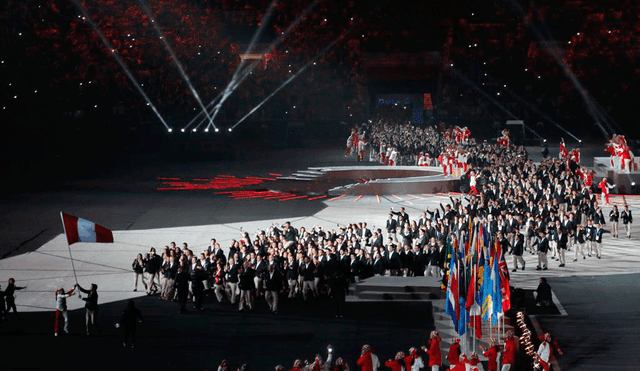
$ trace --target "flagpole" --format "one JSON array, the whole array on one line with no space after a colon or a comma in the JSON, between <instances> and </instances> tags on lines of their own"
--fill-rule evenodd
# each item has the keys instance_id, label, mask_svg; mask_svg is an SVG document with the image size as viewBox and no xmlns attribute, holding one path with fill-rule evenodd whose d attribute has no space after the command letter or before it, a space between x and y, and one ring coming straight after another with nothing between
<instances>
[{"instance_id":1,"label":"flagpole","mask_svg":"<svg viewBox=\"0 0 640 371\"><path fill-rule=\"evenodd\" d=\"M70 245L67 239L67 244L69 252L71 262L74 276L75 282L77 285L78 283L75 267L71 252ZM65 240L67 236L66 229L64 221L63 213L61 212L60 211L61 221L62 219L63 232L65 236Z\"/></svg>"}]
</instances>

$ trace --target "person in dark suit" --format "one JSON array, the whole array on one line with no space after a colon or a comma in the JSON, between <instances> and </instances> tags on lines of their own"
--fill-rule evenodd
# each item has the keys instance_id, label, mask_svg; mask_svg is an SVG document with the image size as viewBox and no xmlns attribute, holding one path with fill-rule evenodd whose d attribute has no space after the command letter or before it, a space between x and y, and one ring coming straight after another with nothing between
<instances>
[{"instance_id":1,"label":"person in dark suit","mask_svg":"<svg viewBox=\"0 0 640 371\"><path fill-rule=\"evenodd\" d=\"M565 267L565 253L567 249L568 240L568 236L566 230L562 227L558 229L557 234L557 248L560 262L559 267Z\"/></svg>"},{"instance_id":2,"label":"person in dark suit","mask_svg":"<svg viewBox=\"0 0 640 371\"><path fill-rule=\"evenodd\" d=\"M241 270L238 271L239 281L240 294L240 298L239 311L243 311L245 306L251 311L253 311L253 298L254 284L255 271L249 261L245 261Z\"/></svg>"},{"instance_id":3,"label":"person in dark suit","mask_svg":"<svg viewBox=\"0 0 640 371\"><path fill-rule=\"evenodd\" d=\"M401 262L399 254L395 250L395 245L390 245L389 250L386 255L385 264L390 273L391 276L398 276L400 271L401 266Z\"/></svg>"},{"instance_id":4,"label":"person in dark suit","mask_svg":"<svg viewBox=\"0 0 640 371\"><path fill-rule=\"evenodd\" d=\"M300 273L303 277L303 284L302 291L303 299L306 303L308 300L308 293L310 290L313 294L313 285L315 277L315 273L316 267L311 261L310 256L304 256L304 263L299 267Z\"/></svg>"},{"instance_id":5,"label":"person in dark suit","mask_svg":"<svg viewBox=\"0 0 640 371\"><path fill-rule=\"evenodd\" d=\"M19 290L26 289L26 287L20 287L16 286L14 278L9 278L7 287L4 292L4 295L6 299L6 308L4 312L4 318L7 318L10 311L12 308L14 313L17 318L22 319L18 313L15 303L14 291Z\"/></svg>"},{"instance_id":6,"label":"person in dark suit","mask_svg":"<svg viewBox=\"0 0 640 371\"><path fill-rule=\"evenodd\" d=\"M518 262L520 262L522 266L522 270L526 269L525 268L525 262L522 256L524 251L524 235L521 233L517 233L516 238L515 244L511 248L510 254L513 254L514 260L513 258L514 269L511 271L516 272L518 268Z\"/></svg>"},{"instance_id":7,"label":"person in dark suit","mask_svg":"<svg viewBox=\"0 0 640 371\"><path fill-rule=\"evenodd\" d=\"M124 326L125 333L124 336L123 346L127 347L127 342L130 334L132 340L131 344L131 348L135 347L137 325L137 321L143 321L144 319L139 309L135 305L135 303L131 298L128 302L126 307L123 311L121 316L120 323L115 327L119 327L120 324Z\"/></svg>"},{"instance_id":8,"label":"person in dark suit","mask_svg":"<svg viewBox=\"0 0 640 371\"><path fill-rule=\"evenodd\" d=\"M270 265L267 272L264 273L263 281L265 288L265 299L268 305L269 305L270 311L277 315L278 312L278 304L279 294L282 288L282 277L280 273L276 270L274 265Z\"/></svg>"},{"instance_id":9,"label":"person in dark suit","mask_svg":"<svg viewBox=\"0 0 640 371\"><path fill-rule=\"evenodd\" d=\"M180 266L177 273L175 281L174 286L177 291L178 301L180 308L178 313L183 314L186 312L186 304L188 299L189 291L189 278L188 265L183 262Z\"/></svg>"},{"instance_id":10,"label":"person in dark suit","mask_svg":"<svg viewBox=\"0 0 640 371\"><path fill-rule=\"evenodd\" d=\"M373 264L373 274L376 275L380 276L384 275L385 271L385 267L383 258L382 257L379 252L374 253Z\"/></svg>"},{"instance_id":11,"label":"person in dark suit","mask_svg":"<svg viewBox=\"0 0 640 371\"><path fill-rule=\"evenodd\" d=\"M424 276L425 272L425 266L426 256L421 250L419 246L415 246L413 251L411 264L410 267L410 276Z\"/></svg>"},{"instance_id":12,"label":"person in dark suit","mask_svg":"<svg viewBox=\"0 0 640 371\"><path fill-rule=\"evenodd\" d=\"M285 277L287 281L289 293L288 294L288 298L293 298L298 291L298 262L290 255L289 259L283 262L283 268L285 273Z\"/></svg>"},{"instance_id":13,"label":"person in dark suit","mask_svg":"<svg viewBox=\"0 0 640 371\"><path fill-rule=\"evenodd\" d=\"M344 316L344 310L346 302L346 296L348 289L348 283L346 275L345 276L341 270L336 270L329 280L330 284L331 291L331 295L335 302L336 308L336 318Z\"/></svg>"},{"instance_id":14,"label":"person in dark suit","mask_svg":"<svg viewBox=\"0 0 640 371\"><path fill-rule=\"evenodd\" d=\"M382 232L379 228L377 231L373 232L373 235L371 241L371 246L372 248L377 247L379 248L383 246L383 241Z\"/></svg>"},{"instance_id":15,"label":"person in dark suit","mask_svg":"<svg viewBox=\"0 0 640 371\"><path fill-rule=\"evenodd\" d=\"M174 293L173 289L179 265L174 256L169 256L169 263L163 267L163 272L164 280L163 289L161 293L161 298L171 300L169 299L173 299Z\"/></svg>"},{"instance_id":16,"label":"person in dark suit","mask_svg":"<svg viewBox=\"0 0 640 371\"><path fill-rule=\"evenodd\" d=\"M356 284L360 282L360 279L362 268L360 261L356 258L356 254L351 252L350 257L350 274L349 278L351 283L356 283Z\"/></svg>"},{"instance_id":17,"label":"person in dark suit","mask_svg":"<svg viewBox=\"0 0 640 371\"><path fill-rule=\"evenodd\" d=\"M545 231L539 230L539 236L537 240L533 245L537 245L538 257L538 263L537 270L548 270L547 254L549 250L549 242L545 235Z\"/></svg>"},{"instance_id":18,"label":"person in dark suit","mask_svg":"<svg viewBox=\"0 0 640 371\"><path fill-rule=\"evenodd\" d=\"M77 289L83 293L87 294L87 298L82 298L79 294L79 298L85 301L86 315L86 328L87 336L90 336L90 325L92 324L98 328L99 333L103 332L102 331L102 327L97 323L98 317L98 295L97 291L98 287L97 285L92 283L89 290L84 289L78 284L76 284Z\"/></svg>"},{"instance_id":19,"label":"person in dark suit","mask_svg":"<svg viewBox=\"0 0 640 371\"><path fill-rule=\"evenodd\" d=\"M267 264L264 260L262 255L257 254L255 264L255 272L254 283L256 290L256 296L261 296L262 284L262 280L264 275L267 271Z\"/></svg>"},{"instance_id":20,"label":"person in dark suit","mask_svg":"<svg viewBox=\"0 0 640 371\"><path fill-rule=\"evenodd\" d=\"M386 222L386 227L388 235L389 236L395 235L397 227L397 223L395 219L394 220L393 215L394 214L390 213Z\"/></svg>"},{"instance_id":21,"label":"person in dark suit","mask_svg":"<svg viewBox=\"0 0 640 371\"><path fill-rule=\"evenodd\" d=\"M207 274L197 257L193 255L192 260L190 275L191 286L192 290L194 299L194 308L197 310L202 310L202 306L204 295L204 285L202 281L207 278Z\"/></svg>"}]
</instances>

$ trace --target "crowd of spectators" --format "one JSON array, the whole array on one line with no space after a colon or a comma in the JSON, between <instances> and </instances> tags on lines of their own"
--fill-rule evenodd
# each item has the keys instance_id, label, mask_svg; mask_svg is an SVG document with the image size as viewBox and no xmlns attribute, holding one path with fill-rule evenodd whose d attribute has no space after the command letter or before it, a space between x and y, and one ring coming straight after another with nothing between
<instances>
[{"instance_id":1,"label":"crowd of spectators","mask_svg":"<svg viewBox=\"0 0 640 371\"><path fill-rule=\"evenodd\" d=\"M441 107L458 117L473 120L494 120L505 115L489 100L477 93L479 87L515 116L544 126L545 131L550 130L549 117L572 130L588 130L595 119L589 115L589 106L582 98L584 93L595 100L609 121L615 121L623 126L634 122L624 117L638 91L633 81L638 78L638 40L640 29L637 17L638 4L626 1L619 4L585 0L565 4L549 1L505 6L501 3L470 6L459 19L445 23L450 31L443 47L456 69L474 83L469 85L452 73L448 76ZM569 75L575 76L580 86L570 80ZM607 78L601 78L603 71L607 71ZM618 6L622 6L629 11L622 12ZM509 91L513 92L522 99L515 98ZM631 80L622 76L631 76Z\"/></svg>"},{"instance_id":2,"label":"crowd of spectators","mask_svg":"<svg viewBox=\"0 0 640 371\"><path fill-rule=\"evenodd\" d=\"M116 53L163 115L190 115L197 103L153 25L157 25L201 98L207 103L224 89L239 65L250 36L256 31L267 10L269 2L243 2L180 2L165 0L146 4L154 20L150 18L139 4L111 1L83 4L92 22L108 41L110 47L105 46L85 14L72 1L9 1L2 5L4 14L0 19L0 42L3 46L3 85L8 86L5 98L6 110L18 105L37 104L59 111L70 112L99 110L105 115L117 114L122 110L144 110L146 103L112 55ZM303 1L277 3L273 16L264 31L259 53L265 45L277 41L254 70L221 113L224 120L236 120L265 98L333 41L342 36L341 41L321 57L271 103L258 113L269 118L284 116L286 111L295 120L321 113L315 98L320 97L322 102L344 102L359 94L353 69L362 57L356 35L345 31L359 27L357 16L346 9L344 14L336 14L328 4L316 5L290 33L284 33L309 4Z\"/></svg>"}]
</instances>

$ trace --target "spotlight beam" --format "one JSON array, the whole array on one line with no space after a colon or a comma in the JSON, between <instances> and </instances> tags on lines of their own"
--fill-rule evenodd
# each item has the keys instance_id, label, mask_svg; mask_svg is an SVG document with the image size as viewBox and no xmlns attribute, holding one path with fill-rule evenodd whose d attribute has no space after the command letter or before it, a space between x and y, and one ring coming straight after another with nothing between
<instances>
[{"instance_id":1,"label":"spotlight beam","mask_svg":"<svg viewBox=\"0 0 640 371\"><path fill-rule=\"evenodd\" d=\"M455 76L473 88L481 94L495 105L502 111L508 115L515 120L519 120L520 119L503 106L496 100L491 96L484 91L459 71L453 67L449 68L454 72ZM524 127L530 131L537 137L540 139L545 139L532 129L527 126L523 124Z\"/></svg>"},{"instance_id":2,"label":"spotlight beam","mask_svg":"<svg viewBox=\"0 0 640 371\"><path fill-rule=\"evenodd\" d=\"M159 36L172 59L178 69L180 74L185 82L188 86L193 96L197 102L203 112L209 120L210 124L211 125L215 126L211 117L208 113L206 108L203 103L199 95L193 86L181 63L178 59L172 48L169 44L166 37L163 34L156 22L151 22L156 32ZM151 20L155 20L155 18L152 14L150 10L146 5L143 0L138 0L138 2L145 13Z\"/></svg>"},{"instance_id":3,"label":"spotlight beam","mask_svg":"<svg viewBox=\"0 0 640 371\"><path fill-rule=\"evenodd\" d=\"M201 111L184 127L186 129L190 127L190 126L205 112ZM211 106L216 103L217 100L221 97L222 97L222 92L220 92L206 107L207 109ZM201 120L201 124L202 123L207 120L207 116ZM207 127L211 126L210 125L209 123Z\"/></svg>"},{"instance_id":4,"label":"spotlight beam","mask_svg":"<svg viewBox=\"0 0 640 371\"><path fill-rule=\"evenodd\" d=\"M254 34L247 48L243 53L245 55L251 53L257 41L262 34L264 29L269 21L274 11L277 0L272 0L267 11L261 20L260 25ZM215 119L220 109L222 104L227 98L231 93L231 89L235 83L240 73L245 62L242 57L240 63L236 69L233 74L230 82L225 88L221 101L217 104L212 115L212 119Z\"/></svg>"},{"instance_id":5,"label":"spotlight beam","mask_svg":"<svg viewBox=\"0 0 640 371\"><path fill-rule=\"evenodd\" d=\"M133 75L118 55L110 42L106 38L97 26L91 19L85 7L81 4L79 0L73 0L75 4L79 9L87 21L97 34L105 46L113 52L111 54L138 91L143 97L152 110L168 131L173 130L168 125L153 103L151 101Z\"/></svg>"},{"instance_id":6,"label":"spotlight beam","mask_svg":"<svg viewBox=\"0 0 640 371\"><path fill-rule=\"evenodd\" d=\"M566 129L549 117L548 115L541 111L535 106L523 98L510 88L505 88L504 90L509 93L509 94L520 102L526 105L531 109L558 128L565 132L565 133L579 142L581 140ZM493 81L497 81L491 77L490 77Z\"/></svg>"},{"instance_id":7,"label":"spotlight beam","mask_svg":"<svg viewBox=\"0 0 640 371\"><path fill-rule=\"evenodd\" d=\"M221 101L218 104L214 110L213 117L215 119L223 103L239 86L253 71L257 67L260 62L258 61L254 61L242 71L238 73L239 77L235 74L225 90L225 95ZM298 25L314 7L318 4L319 0L315 0L312 4L303 11L303 13L298 16L277 39L265 48L262 52L262 54L266 53L273 49L278 47L284 40ZM242 63L236 71L237 72L241 70Z\"/></svg>"},{"instance_id":8,"label":"spotlight beam","mask_svg":"<svg viewBox=\"0 0 640 371\"><path fill-rule=\"evenodd\" d=\"M586 106L588 111L606 138L609 138L610 136L606 129L601 125L600 121L607 125L613 133L614 131L604 116L600 111L595 102L585 91L584 87L570 68L562 59L562 57L558 51L553 48L550 48L549 52L565 73L569 79L574 85L581 96ZM548 30L546 30L549 37L547 38L543 35L541 31L530 22L532 31L540 41L548 41L552 39ZM521 6L514 0L510 1L521 17L525 17L525 13ZM534 10L538 11L534 6Z\"/></svg>"},{"instance_id":9,"label":"spotlight beam","mask_svg":"<svg viewBox=\"0 0 640 371\"><path fill-rule=\"evenodd\" d=\"M233 129L243 122L283 88L296 78L305 70L328 51L345 37L349 33L353 27L352 27L332 42L319 53L311 60L306 64L297 72L292 76L290 77L268 96L261 102L251 110L235 124L229 128Z\"/></svg>"}]
</instances>

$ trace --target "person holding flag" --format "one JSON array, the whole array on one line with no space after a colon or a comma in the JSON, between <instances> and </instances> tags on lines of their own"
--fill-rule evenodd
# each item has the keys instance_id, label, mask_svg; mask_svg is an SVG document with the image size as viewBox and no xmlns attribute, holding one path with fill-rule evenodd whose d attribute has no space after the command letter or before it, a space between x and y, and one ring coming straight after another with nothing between
<instances>
[{"instance_id":1,"label":"person holding flag","mask_svg":"<svg viewBox=\"0 0 640 371\"><path fill-rule=\"evenodd\" d=\"M67 307L66 299L70 297L75 294L75 290L73 288L67 292L65 292L64 288L59 288L56 292L55 296L56 300L56 308L54 326L54 336L58 336L60 320L61 315L64 319L64 331L67 335L69 332L69 321Z\"/></svg>"},{"instance_id":2,"label":"person holding flag","mask_svg":"<svg viewBox=\"0 0 640 371\"><path fill-rule=\"evenodd\" d=\"M438 332L434 330L430 334L430 338L428 342L428 347L422 346L423 351L427 353L429 357L428 367L433 371L438 371L442 365L440 344L441 340L440 336Z\"/></svg>"},{"instance_id":3,"label":"person holding flag","mask_svg":"<svg viewBox=\"0 0 640 371\"><path fill-rule=\"evenodd\" d=\"M503 365L501 371L510 371L513 367L515 370L515 361L516 357L519 347L518 337L515 336L513 330L508 330L506 333L504 349L502 356L502 363Z\"/></svg>"},{"instance_id":4,"label":"person holding flag","mask_svg":"<svg viewBox=\"0 0 640 371\"><path fill-rule=\"evenodd\" d=\"M462 353L461 350L460 343L460 339L458 338L453 338L450 346L449 351L446 356L449 363L451 369L456 368L454 367L460 363L460 357Z\"/></svg>"},{"instance_id":5,"label":"person holding flag","mask_svg":"<svg viewBox=\"0 0 640 371\"><path fill-rule=\"evenodd\" d=\"M99 334L102 332L102 327L97 323L99 309L98 304L98 295L97 291L98 287L95 283L92 283L89 290L84 289L80 285L76 283L75 287L87 295L86 299L79 295L79 298L85 301L86 315L86 328L87 336L91 336L90 331L90 326L91 324L98 328Z\"/></svg>"}]
</instances>

